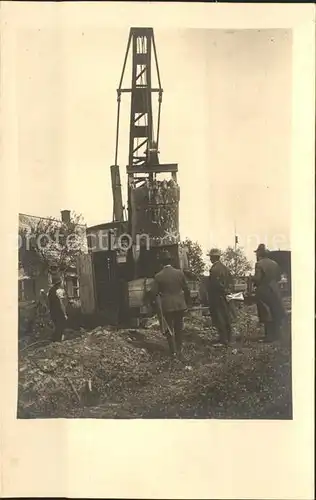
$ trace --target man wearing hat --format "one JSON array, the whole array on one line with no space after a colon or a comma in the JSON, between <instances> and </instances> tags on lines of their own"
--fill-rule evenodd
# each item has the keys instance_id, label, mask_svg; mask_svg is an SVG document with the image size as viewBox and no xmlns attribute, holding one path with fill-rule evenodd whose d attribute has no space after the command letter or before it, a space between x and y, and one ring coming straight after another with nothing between
<instances>
[{"instance_id":1,"label":"man wearing hat","mask_svg":"<svg viewBox=\"0 0 316 500\"><path fill-rule=\"evenodd\" d=\"M221 254L220 250L216 248L211 249L209 254L212 265L210 271L208 287L208 294L209 306L212 322L219 334L219 343L215 345L221 346L230 344L231 339L231 318L228 301L226 297L229 292L229 287L231 283L231 276L229 270L220 260Z\"/></svg>"},{"instance_id":2,"label":"man wearing hat","mask_svg":"<svg viewBox=\"0 0 316 500\"><path fill-rule=\"evenodd\" d=\"M190 294L184 273L179 269L174 268L171 264L172 260L169 252L165 251L162 255L161 260L163 267L161 271L156 274L150 293L152 297L156 299L159 312L163 316L162 320L165 320L166 324L165 335L166 335L171 355L175 356L176 354L181 355L182 339L183 321L184 313L190 300ZM174 343L171 335L174 334Z\"/></svg>"},{"instance_id":3,"label":"man wearing hat","mask_svg":"<svg viewBox=\"0 0 316 500\"><path fill-rule=\"evenodd\" d=\"M257 258L253 280L256 287L256 298L259 321L264 325L265 333L265 341L272 342L278 339L282 322L285 316L285 312L278 284L281 278L281 272L277 263L269 257L269 253L264 244L260 244L255 251Z\"/></svg>"},{"instance_id":4,"label":"man wearing hat","mask_svg":"<svg viewBox=\"0 0 316 500\"><path fill-rule=\"evenodd\" d=\"M67 320L66 305L66 296L65 291L62 285L62 281L61 276L57 275L52 277L52 286L49 291L48 296L48 302L50 313L51 319L54 325L54 329L53 340L59 342L63 340L63 336L66 325Z\"/></svg>"}]
</instances>

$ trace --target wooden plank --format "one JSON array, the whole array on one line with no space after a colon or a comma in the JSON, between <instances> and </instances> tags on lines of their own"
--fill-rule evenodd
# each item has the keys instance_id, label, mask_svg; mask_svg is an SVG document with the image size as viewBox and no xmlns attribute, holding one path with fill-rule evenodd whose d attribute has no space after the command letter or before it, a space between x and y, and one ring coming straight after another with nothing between
<instances>
[{"instance_id":1,"label":"wooden plank","mask_svg":"<svg viewBox=\"0 0 316 500\"><path fill-rule=\"evenodd\" d=\"M115 221L123 221L124 216L123 211L123 204L122 197L121 182L120 175L119 166L115 165L112 165L111 168L112 194L113 192L113 208Z\"/></svg>"},{"instance_id":2,"label":"wooden plank","mask_svg":"<svg viewBox=\"0 0 316 500\"><path fill-rule=\"evenodd\" d=\"M79 283L79 291L80 295L81 307L82 312L86 314L92 314L95 310L95 301L94 286L93 273L92 258L90 254L81 254L78 259Z\"/></svg>"}]
</instances>

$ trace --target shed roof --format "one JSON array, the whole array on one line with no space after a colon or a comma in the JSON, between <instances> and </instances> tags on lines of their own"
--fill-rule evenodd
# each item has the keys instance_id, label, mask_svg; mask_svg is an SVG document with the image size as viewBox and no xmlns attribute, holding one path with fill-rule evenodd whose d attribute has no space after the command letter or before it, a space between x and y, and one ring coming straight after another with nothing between
<instances>
[{"instance_id":1,"label":"shed roof","mask_svg":"<svg viewBox=\"0 0 316 500\"><path fill-rule=\"evenodd\" d=\"M53 220L57 222L58 223L62 224L62 220L58 218L50 217L46 217L31 215L29 214L19 213L19 227L24 228L28 228L34 224L47 220L48 221ZM79 228L86 229L86 225L84 224L78 224Z\"/></svg>"},{"instance_id":2,"label":"shed roof","mask_svg":"<svg viewBox=\"0 0 316 500\"><path fill-rule=\"evenodd\" d=\"M42 221L50 221L52 220L58 224L62 225L62 220L56 218L36 216L22 213L19 213L19 229L23 230L28 229ZM82 237L82 243L84 251L88 251L86 236L87 225L83 224L78 224L78 228L80 228L80 237ZM57 252L52 251L53 254Z\"/></svg>"}]
</instances>

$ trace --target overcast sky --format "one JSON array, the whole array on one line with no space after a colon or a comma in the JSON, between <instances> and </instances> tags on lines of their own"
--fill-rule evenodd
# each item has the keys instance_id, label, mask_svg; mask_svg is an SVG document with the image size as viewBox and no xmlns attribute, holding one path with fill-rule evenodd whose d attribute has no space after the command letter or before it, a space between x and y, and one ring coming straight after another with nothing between
<instances>
[{"instance_id":1,"label":"overcast sky","mask_svg":"<svg viewBox=\"0 0 316 500\"><path fill-rule=\"evenodd\" d=\"M178 162L181 193L180 210L180 233L200 242L205 250L213 246L223 247L234 243L234 225L249 258L253 258L253 249L261 240L273 248L290 248L291 75L291 33L283 30L252 30L232 31L210 30L156 30L155 34L162 84L164 90L160 142L160 162ZM116 91L122 68L129 30L81 29L21 29L18 33L15 55L20 168L19 212L42 216L58 216L61 209L70 209L82 213L88 225L110 221L112 216L112 199L109 167L114 161L116 122ZM125 171L128 155L129 99L125 94L122 107L119 160L124 188L126 183Z\"/></svg>"}]
</instances>

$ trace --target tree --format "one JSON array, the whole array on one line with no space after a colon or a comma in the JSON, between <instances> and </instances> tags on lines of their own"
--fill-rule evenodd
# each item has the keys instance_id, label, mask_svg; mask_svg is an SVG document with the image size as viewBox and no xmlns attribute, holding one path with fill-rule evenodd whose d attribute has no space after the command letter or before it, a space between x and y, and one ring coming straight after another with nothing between
<instances>
[{"instance_id":1,"label":"tree","mask_svg":"<svg viewBox=\"0 0 316 500\"><path fill-rule=\"evenodd\" d=\"M64 275L67 270L76 265L77 258L83 251L85 243L85 229L82 216L75 213L71 214L69 223L65 223L52 217L46 218L41 218L30 222L28 228L19 228L19 265L32 277L51 271L57 271Z\"/></svg>"},{"instance_id":2,"label":"tree","mask_svg":"<svg viewBox=\"0 0 316 500\"><path fill-rule=\"evenodd\" d=\"M199 243L188 238L181 242L181 247L186 250L187 257L188 261L188 265L189 269L196 278L202 276L205 270L205 263L203 259L203 252L201 247Z\"/></svg>"},{"instance_id":3,"label":"tree","mask_svg":"<svg viewBox=\"0 0 316 500\"><path fill-rule=\"evenodd\" d=\"M244 252L243 248L239 247L235 248L228 246L222 254L221 260L227 267L230 271L233 277L243 277L247 275L251 272L252 268L252 264L247 258Z\"/></svg>"}]
</instances>

